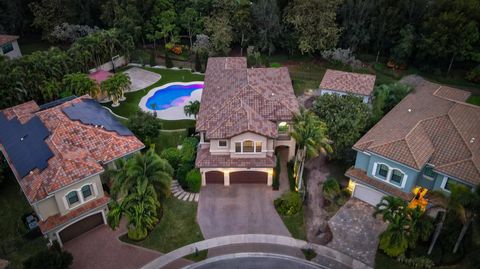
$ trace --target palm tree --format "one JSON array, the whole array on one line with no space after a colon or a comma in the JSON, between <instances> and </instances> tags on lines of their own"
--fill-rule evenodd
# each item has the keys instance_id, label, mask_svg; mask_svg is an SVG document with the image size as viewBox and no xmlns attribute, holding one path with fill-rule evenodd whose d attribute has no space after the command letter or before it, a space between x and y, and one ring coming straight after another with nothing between
<instances>
[{"instance_id":1,"label":"palm tree","mask_svg":"<svg viewBox=\"0 0 480 269\"><path fill-rule=\"evenodd\" d=\"M394 257L398 256L404 253L407 249L409 245L409 232L408 228L410 224L409 219L405 218L403 214L398 214L393 217L389 219L389 224L387 228L380 236L379 248L383 250L387 255Z\"/></svg>"},{"instance_id":2,"label":"palm tree","mask_svg":"<svg viewBox=\"0 0 480 269\"><path fill-rule=\"evenodd\" d=\"M106 80L102 82L101 87L103 92L107 93L110 97L113 103L112 106L114 107L119 105L119 101L125 100L124 93L124 91L128 89L130 86L130 79L127 74L123 73L117 73L112 76Z\"/></svg>"},{"instance_id":3,"label":"palm tree","mask_svg":"<svg viewBox=\"0 0 480 269\"><path fill-rule=\"evenodd\" d=\"M80 96L87 94L94 98L100 93L100 89L97 83L88 77L88 75L83 73L71 73L73 74L68 74L64 76L62 82L64 90L73 94Z\"/></svg>"},{"instance_id":4,"label":"palm tree","mask_svg":"<svg viewBox=\"0 0 480 269\"><path fill-rule=\"evenodd\" d=\"M119 226L121 218L124 214L127 218L128 237L133 240L142 240L147 236L148 230L152 229L159 220L157 215L157 211L160 206L155 189L146 179L138 181L133 192L126 196L124 200L120 203L116 202L113 203L107 216L108 222L111 228L115 229Z\"/></svg>"},{"instance_id":5,"label":"palm tree","mask_svg":"<svg viewBox=\"0 0 480 269\"><path fill-rule=\"evenodd\" d=\"M303 175L304 165L307 158L312 158L318 156L320 153L327 154L332 152L331 142L327 137L327 126L313 113L302 108L299 114L295 115L294 118L293 130L290 134L296 141L299 149L297 152L297 161L300 161L300 165L297 176L298 190L303 189Z\"/></svg>"},{"instance_id":6,"label":"palm tree","mask_svg":"<svg viewBox=\"0 0 480 269\"><path fill-rule=\"evenodd\" d=\"M193 115L195 119L196 119L199 112L200 106L200 102L197 100L193 101L190 101L189 104L184 106L184 112L186 116L190 116Z\"/></svg>"},{"instance_id":7,"label":"palm tree","mask_svg":"<svg viewBox=\"0 0 480 269\"><path fill-rule=\"evenodd\" d=\"M155 187L158 193L167 196L170 194L170 186L173 173L173 169L167 161L159 157L155 152L154 146L152 147L144 154L137 154L126 162L122 161L116 164L117 168L115 173L109 172L116 176L112 186L112 193L118 196L133 192L138 182L144 179Z\"/></svg>"},{"instance_id":8,"label":"palm tree","mask_svg":"<svg viewBox=\"0 0 480 269\"><path fill-rule=\"evenodd\" d=\"M383 221L388 221L396 217L396 215L403 214L403 212L407 207L407 203L400 198L392 196L386 196L381 199L381 201L375 206L375 210L373 214L373 217L375 217L379 214L383 215L382 216Z\"/></svg>"}]
</instances>

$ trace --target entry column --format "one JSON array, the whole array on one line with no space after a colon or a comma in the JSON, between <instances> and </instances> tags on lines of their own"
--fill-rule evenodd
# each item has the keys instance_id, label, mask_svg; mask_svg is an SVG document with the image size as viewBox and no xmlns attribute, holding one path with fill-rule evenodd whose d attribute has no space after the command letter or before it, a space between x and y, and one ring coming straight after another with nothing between
<instances>
[{"instance_id":1,"label":"entry column","mask_svg":"<svg viewBox=\"0 0 480 269\"><path fill-rule=\"evenodd\" d=\"M225 171L224 174L224 186L229 186L230 184L230 180L229 171Z\"/></svg>"}]
</instances>

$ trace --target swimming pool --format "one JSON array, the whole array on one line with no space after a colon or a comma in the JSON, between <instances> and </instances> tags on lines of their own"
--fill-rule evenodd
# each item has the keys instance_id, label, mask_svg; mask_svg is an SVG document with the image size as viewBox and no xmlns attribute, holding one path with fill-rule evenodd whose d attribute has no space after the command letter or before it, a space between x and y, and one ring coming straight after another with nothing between
<instances>
[{"instance_id":1,"label":"swimming pool","mask_svg":"<svg viewBox=\"0 0 480 269\"><path fill-rule=\"evenodd\" d=\"M159 118L170 120L190 119L194 119L192 115L187 116L184 112L184 106L188 104L191 101L200 101L204 85L203 81L195 81L191 82L174 82L166 84L162 86L151 89L140 101L139 106L143 111L152 113Z\"/></svg>"},{"instance_id":2,"label":"swimming pool","mask_svg":"<svg viewBox=\"0 0 480 269\"><path fill-rule=\"evenodd\" d=\"M184 85L174 84L158 90L152 96L148 98L146 103L146 107L152 110L156 110L157 111L166 109L171 107L185 105L188 99L190 99L191 93L196 90L203 89L203 83L195 83L197 84Z\"/></svg>"}]
</instances>

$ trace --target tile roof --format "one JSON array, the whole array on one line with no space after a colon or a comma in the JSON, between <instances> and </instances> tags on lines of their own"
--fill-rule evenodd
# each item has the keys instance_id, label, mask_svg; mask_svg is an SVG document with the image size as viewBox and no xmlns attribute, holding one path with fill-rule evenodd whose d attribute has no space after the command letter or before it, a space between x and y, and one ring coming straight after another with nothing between
<instances>
[{"instance_id":1,"label":"tile roof","mask_svg":"<svg viewBox=\"0 0 480 269\"><path fill-rule=\"evenodd\" d=\"M406 193L398 188L394 187L375 179L368 177L365 171L357 168L352 167L346 171L345 176L352 178L368 185L374 188L395 196L399 197L408 202L413 199L414 195L413 193Z\"/></svg>"},{"instance_id":2,"label":"tile roof","mask_svg":"<svg viewBox=\"0 0 480 269\"><path fill-rule=\"evenodd\" d=\"M237 57L221 58L211 57L208 61L201 104L196 126L197 131L205 131L207 139L218 138L228 138L244 132L251 131L269 137L277 137L276 121L284 121L291 120L294 114L299 112L299 107L293 89L287 68L259 68L247 69L246 58Z\"/></svg>"},{"instance_id":3,"label":"tile roof","mask_svg":"<svg viewBox=\"0 0 480 269\"><path fill-rule=\"evenodd\" d=\"M0 35L0 46L18 39L19 37L20 36L10 35Z\"/></svg>"},{"instance_id":4,"label":"tile roof","mask_svg":"<svg viewBox=\"0 0 480 269\"><path fill-rule=\"evenodd\" d=\"M208 147L206 148L200 148L197 153L196 163L196 167L201 168L268 168L275 167L276 162L276 158L274 155L263 158L231 158L229 154L227 155L211 154Z\"/></svg>"},{"instance_id":5,"label":"tile roof","mask_svg":"<svg viewBox=\"0 0 480 269\"><path fill-rule=\"evenodd\" d=\"M70 211L64 215L57 214L49 217L45 220L39 222L39 226L41 230L44 234L57 227L68 222L69 221L82 215L89 212L101 207L107 205L111 197L106 196L102 196L101 198L91 200L80 206Z\"/></svg>"},{"instance_id":6,"label":"tile roof","mask_svg":"<svg viewBox=\"0 0 480 269\"><path fill-rule=\"evenodd\" d=\"M103 164L137 151L145 146L134 135L122 136L113 131L108 131L102 128L72 120L63 113L62 108L68 107L75 103L79 103L85 100L92 100L87 96L83 96L45 110L40 110L36 103L32 101L3 110L4 115L9 119L16 117L23 123L36 114L51 134L45 141L52 152L54 156L48 160L48 167L43 170L35 169L21 179L12 164L10 164L24 193L31 203L41 200L58 190L90 176L103 172ZM8 160L7 154L1 147L4 154Z\"/></svg>"},{"instance_id":7,"label":"tile roof","mask_svg":"<svg viewBox=\"0 0 480 269\"><path fill-rule=\"evenodd\" d=\"M426 162L434 165L436 171L449 175L473 184L480 184L480 107L465 103L470 93L465 91L443 86L423 80L415 84L415 90L406 97L386 115L353 146L356 150L372 152L396 161L418 170L422 169Z\"/></svg>"},{"instance_id":8,"label":"tile roof","mask_svg":"<svg viewBox=\"0 0 480 269\"><path fill-rule=\"evenodd\" d=\"M320 84L320 89L325 89L338 91L362 95L370 96L373 92L376 76L369 74L363 74L327 69L325 74Z\"/></svg>"}]
</instances>

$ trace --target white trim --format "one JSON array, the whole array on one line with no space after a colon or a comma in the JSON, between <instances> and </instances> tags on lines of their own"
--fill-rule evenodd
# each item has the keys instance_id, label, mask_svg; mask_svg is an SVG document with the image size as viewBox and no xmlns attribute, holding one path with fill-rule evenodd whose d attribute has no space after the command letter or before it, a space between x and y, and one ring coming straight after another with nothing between
<instances>
[{"instance_id":1,"label":"white trim","mask_svg":"<svg viewBox=\"0 0 480 269\"><path fill-rule=\"evenodd\" d=\"M94 199L97 198L98 194L97 188L96 186L96 182L89 182L82 185L78 188L70 190L67 194L63 197L66 210L70 210L74 209L79 206L84 204L85 203ZM69 206L71 205L67 199L68 194L75 191L76 192L79 199L79 203L73 206ZM82 188L89 185L90 186L92 194L88 197L87 198L83 197L83 195Z\"/></svg>"},{"instance_id":2,"label":"white trim","mask_svg":"<svg viewBox=\"0 0 480 269\"><path fill-rule=\"evenodd\" d=\"M408 178L408 175L400 169L395 167L391 167L391 166L385 163L381 162L375 162L373 166L372 176L375 178L380 180L391 185L401 189L404 189L405 186ZM403 174L402 182L401 182L400 186L396 184L391 182L391 177L394 169L395 170L396 170ZM388 167L388 172L386 177L384 178L380 177L376 175L376 171L379 166L380 165L384 165Z\"/></svg>"},{"instance_id":3,"label":"white trim","mask_svg":"<svg viewBox=\"0 0 480 269\"><path fill-rule=\"evenodd\" d=\"M266 153L267 151L267 149L264 150L264 145L263 141L249 139L245 139L243 140L238 140L233 142L233 151L229 151L232 153L239 154L257 154ZM244 147L243 145L245 141L249 141L253 142L253 147L254 151L252 152L244 152ZM260 152L256 151L256 143L258 142L262 143L261 148L262 146L262 150ZM241 151L239 152L236 151L236 143L240 143L241 145ZM268 145L268 140L267 143Z\"/></svg>"},{"instance_id":4,"label":"white trim","mask_svg":"<svg viewBox=\"0 0 480 269\"><path fill-rule=\"evenodd\" d=\"M218 140L218 148L228 148L228 140L226 139L221 139L223 140ZM220 143L220 142L224 142L223 141L227 144L225 146L221 146Z\"/></svg>"},{"instance_id":5,"label":"white trim","mask_svg":"<svg viewBox=\"0 0 480 269\"><path fill-rule=\"evenodd\" d=\"M448 178L448 176L444 176L441 183L440 188L444 191L450 193L450 190L445 189L446 184L447 184L449 176Z\"/></svg>"},{"instance_id":6,"label":"white trim","mask_svg":"<svg viewBox=\"0 0 480 269\"><path fill-rule=\"evenodd\" d=\"M96 214L101 213L104 221L104 225L106 224L104 215L103 211L105 210L102 208L101 210L92 212L82 216L75 218L72 219L72 222L69 223L56 231L55 232L55 236L61 247L63 247L63 244L61 239L59 235L60 232L74 224L86 218ZM51 231L51 230L44 233L46 234Z\"/></svg>"}]
</instances>

